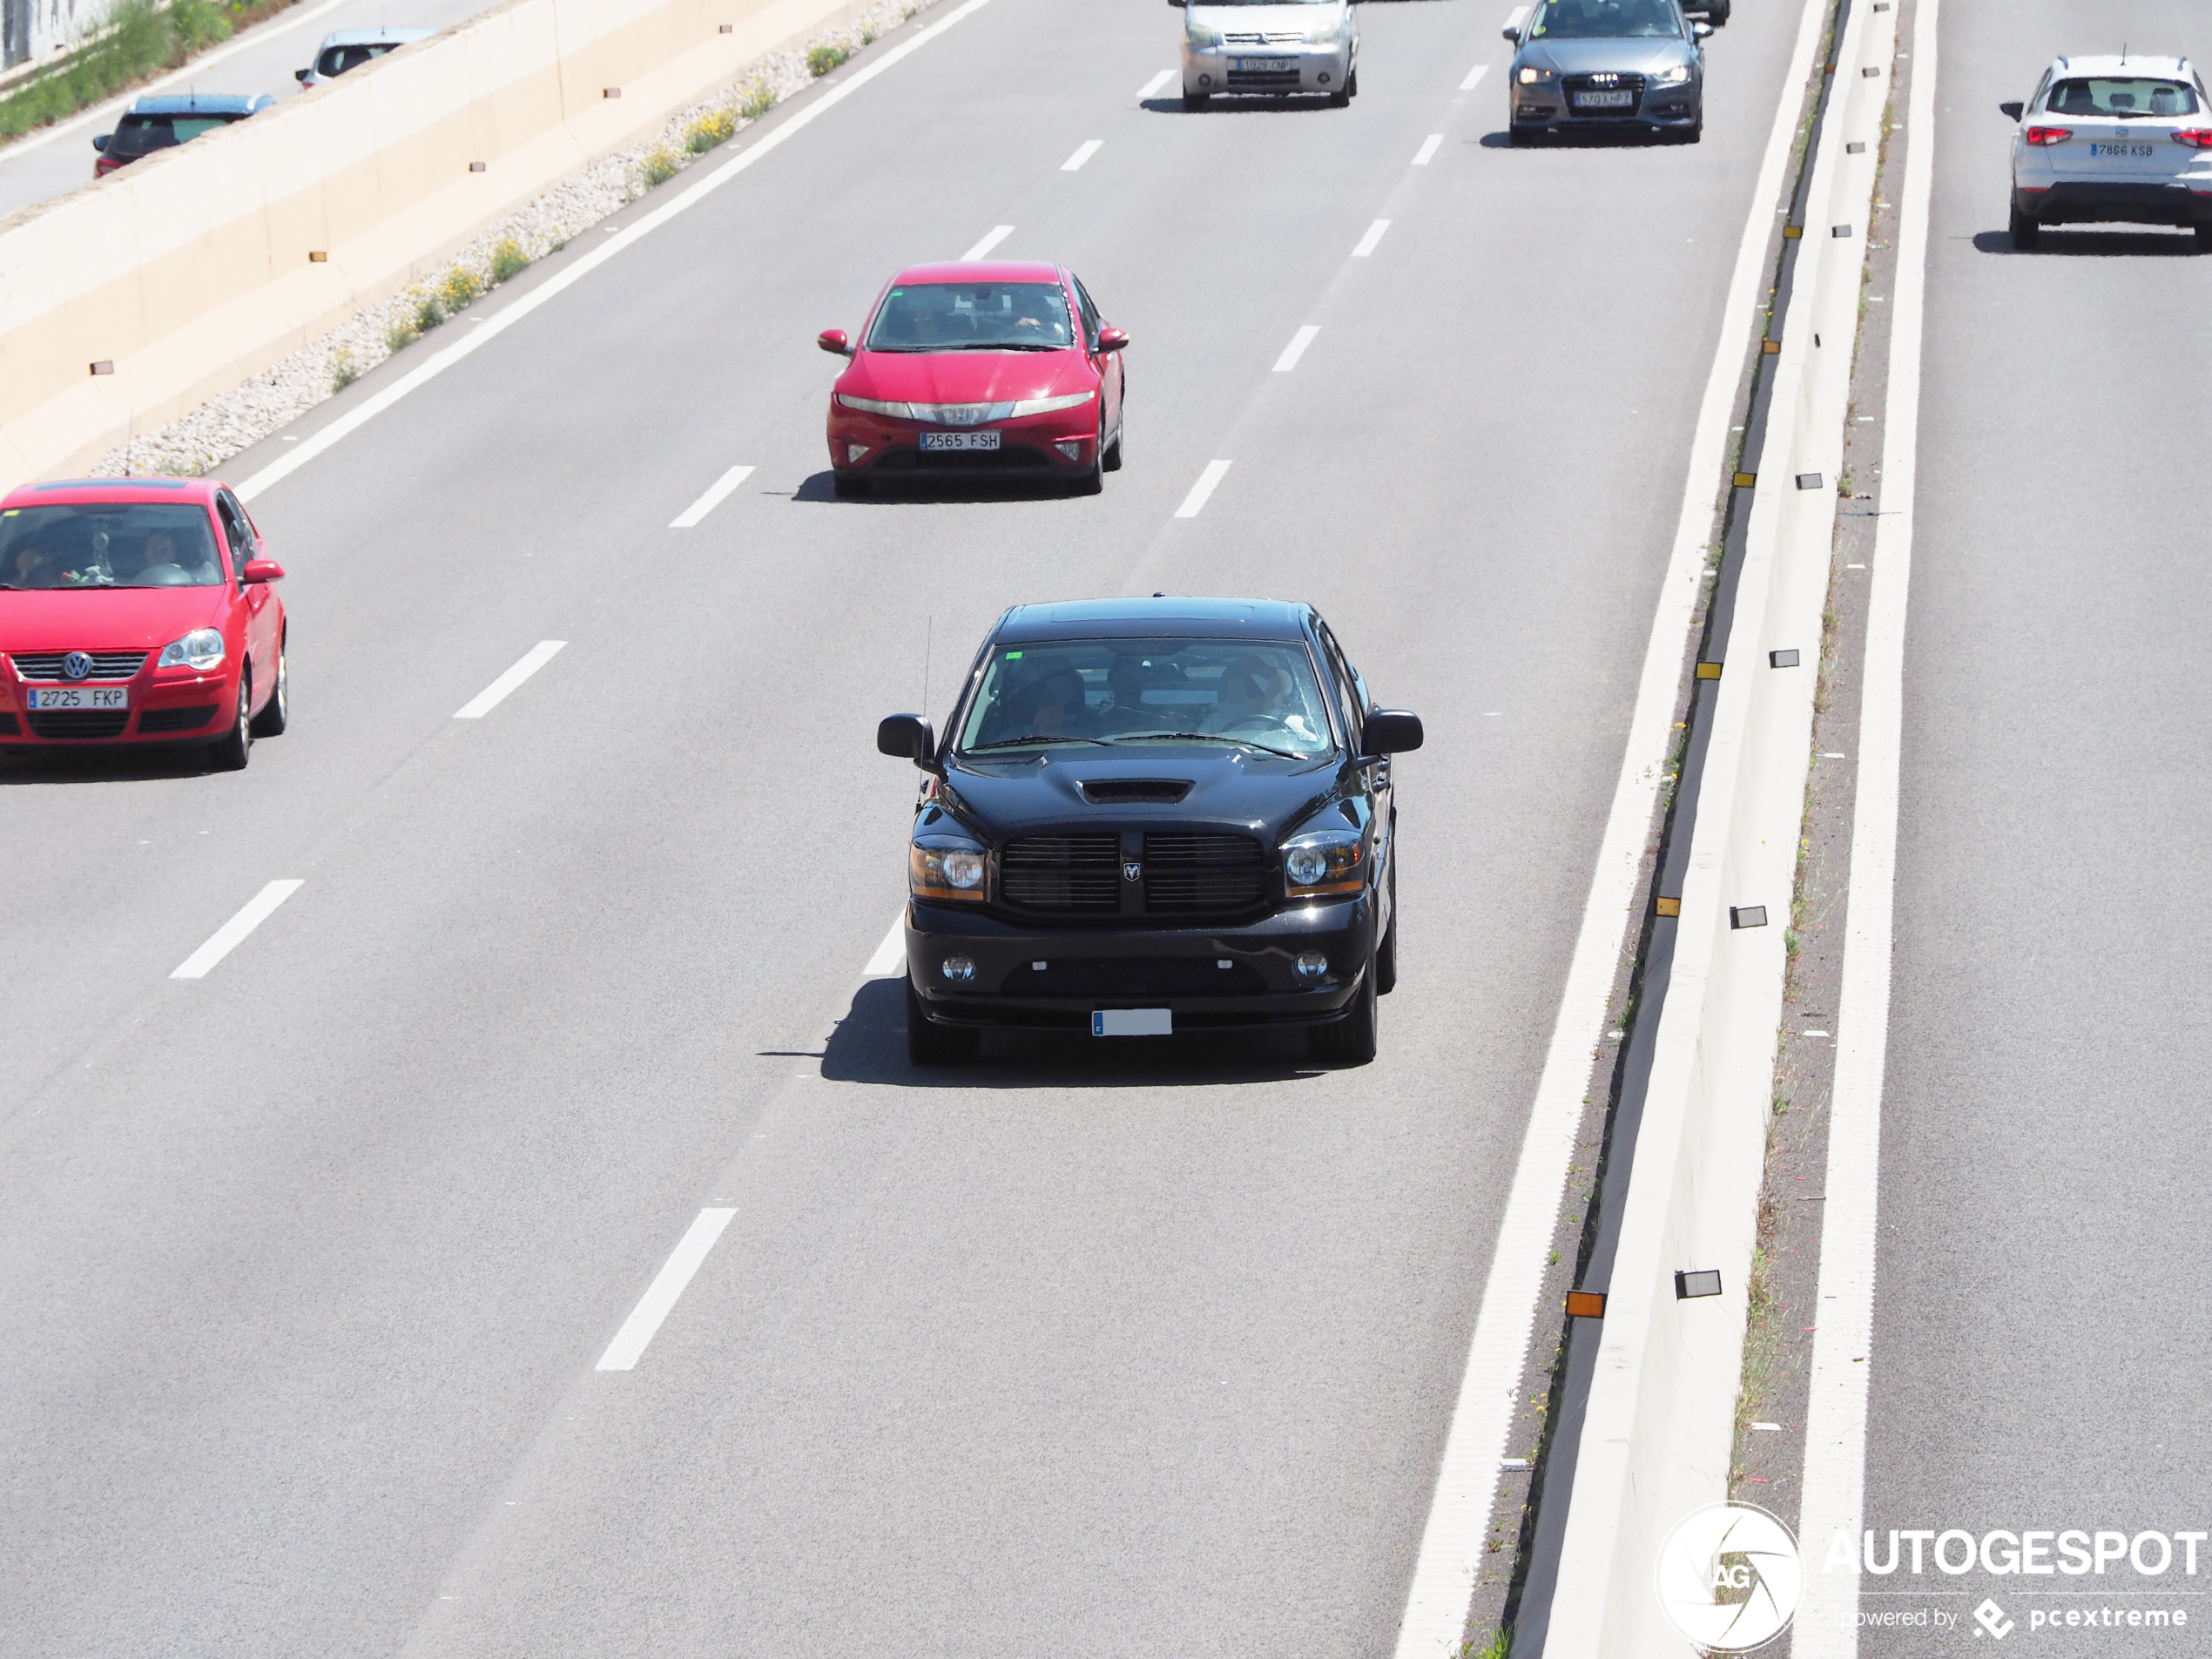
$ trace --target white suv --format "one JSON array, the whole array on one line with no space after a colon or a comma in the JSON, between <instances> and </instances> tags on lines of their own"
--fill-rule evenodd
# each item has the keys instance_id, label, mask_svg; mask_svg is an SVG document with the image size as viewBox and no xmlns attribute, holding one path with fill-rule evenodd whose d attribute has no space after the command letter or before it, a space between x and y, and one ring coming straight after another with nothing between
<instances>
[{"instance_id":1,"label":"white suv","mask_svg":"<svg viewBox=\"0 0 2212 1659\"><path fill-rule=\"evenodd\" d=\"M2096 222L2120 222L2194 227L2200 250L2212 251L2212 101L2202 79L2186 57L2128 56L2056 58L2028 100L2000 106L2021 126L2013 145L2009 234L2016 250L2033 249L2041 226Z\"/></svg>"}]
</instances>

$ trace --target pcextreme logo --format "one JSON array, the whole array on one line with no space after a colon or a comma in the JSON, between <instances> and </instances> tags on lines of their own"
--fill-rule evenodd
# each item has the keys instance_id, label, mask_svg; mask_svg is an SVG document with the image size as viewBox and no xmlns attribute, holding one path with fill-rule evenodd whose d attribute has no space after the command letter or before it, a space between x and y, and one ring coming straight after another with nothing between
<instances>
[{"instance_id":1,"label":"pcextreme logo","mask_svg":"<svg viewBox=\"0 0 2212 1659\"><path fill-rule=\"evenodd\" d=\"M1750 1652L1770 1642L1787 1628L1797 1607L1803 1583L1803 1568L1794 1537L1782 1520L1756 1506L1728 1502L1694 1511L1676 1524L1662 1546L1655 1575L1658 1599L1669 1621L1685 1639L1714 1654Z\"/></svg>"}]
</instances>

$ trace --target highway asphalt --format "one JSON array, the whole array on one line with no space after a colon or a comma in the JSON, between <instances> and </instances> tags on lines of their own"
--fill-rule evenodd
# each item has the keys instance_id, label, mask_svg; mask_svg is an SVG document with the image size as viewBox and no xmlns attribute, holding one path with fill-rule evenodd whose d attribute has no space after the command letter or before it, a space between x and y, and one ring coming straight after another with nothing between
<instances>
[{"instance_id":1,"label":"highway asphalt","mask_svg":"<svg viewBox=\"0 0 2212 1659\"><path fill-rule=\"evenodd\" d=\"M112 132L121 114L140 96L205 92L257 96L266 92L281 102L303 91L293 73L310 65L325 35L341 30L393 28L443 29L485 10L490 0L304 0L201 56L175 72L0 147L0 217L62 195L93 180L93 135Z\"/></svg>"},{"instance_id":2,"label":"highway asphalt","mask_svg":"<svg viewBox=\"0 0 2212 1659\"><path fill-rule=\"evenodd\" d=\"M15 835L0 935L17 970L0 1100L1 1651L24 1656L464 1654L1381 1655L1391 1649L1494 1240L1608 807L1727 283L1797 16L1749 6L1713 43L1704 143L1506 148L1500 9L1448 2L1366 6L1361 96L1349 110L1233 105L1186 116L1166 84L1179 14L1148 0L992 0L737 179L256 500L293 617L293 729L234 776L149 762L0 771ZM919 1076L903 1060L896 982L863 974L899 909L912 771L872 752L876 718L922 705L941 718L980 633L1008 602L1158 590L1307 597L1320 606L1382 698L1425 716L1430 747L1401 761L1403 968L1372 1067L1323 1073L1272 1042L995 1042L981 1067ZM1065 260L1130 334L1128 464L1095 500L993 494L840 503L825 474L823 327L852 327L899 264L955 256L1003 224L1003 253ZM631 1370L594 1366L705 1209L735 1211ZM304 884L201 980L167 975L274 880ZM453 717L540 641L566 643L482 718ZM432 336L301 425L338 419L451 335ZM693 529L669 523L736 465L756 470ZM1213 460L1232 464L1195 518L1175 511ZM281 436L225 470L240 480L285 451Z\"/></svg>"},{"instance_id":3,"label":"highway asphalt","mask_svg":"<svg viewBox=\"0 0 2212 1659\"><path fill-rule=\"evenodd\" d=\"M1905 671L1904 740L1865 1507L1879 1564L1892 1528L2124 1534L2202 1530L2212 1443L2199 1402L2212 1344L2198 1261L2212 1161L2202 1130L2201 941L2212 916L2202 826L2212 819L2212 778L2201 763L2212 718L2212 678L2197 643L2212 625L2202 572L2197 430L2208 411L2202 320L2212 269L2184 233L2096 226L2046 232L2037 253L2014 254L2005 234L2011 124L1996 105L2027 96L2054 55L2205 49L2202 9L2165 0L2115 8L2060 0L1995 7L1944 0L1935 131L1935 160L1917 509ZM1986 1647L1971 1615L1987 1600L2020 1637L2096 1654L2203 1652L2212 1554L2176 1543L2162 1574L2123 1559L2070 1573L2044 1538L2041 1574L1911 1572L1911 1543L1895 1575L1866 1578L1865 1609L1946 1609L1964 1618L1952 1637L1909 1627L1866 1633L1861 1652L1919 1655ZM2191 1628L2034 1631L2037 1615L2182 1609Z\"/></svg>"}]
</instances>

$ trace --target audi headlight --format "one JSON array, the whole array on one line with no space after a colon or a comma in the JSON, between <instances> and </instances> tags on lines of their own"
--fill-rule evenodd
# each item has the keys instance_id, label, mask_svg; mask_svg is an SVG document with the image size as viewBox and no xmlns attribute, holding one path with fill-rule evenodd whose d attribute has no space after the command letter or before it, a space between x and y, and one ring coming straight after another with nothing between
<instances>
[{"instance_id":1,"label":"audi headlight","mask_svg":"<svg viewBox=\"0 0 2212 1659\"><path fill-rule=\"evenodd\" d=\"M1292 837L1283 847L1286 890L1291 897L1358 892L1364 884L1364 846L1360 833L1349 828L1307 832Z\"/></svg>"},{"instance_id":2,"label":"audi headlight","mask_svg":"<svg viewBox=\"0 0 2212 1659\"><path fill-rule=\"evenodd\" d=\"M848 409L894 418L914 419L909 402L887 401L865 398L840 392L836 395L838 402Z\"/></svg>"},{"instance_id":3,"label":"audi headlight","mask_svg":"<svg viewBox=\"0 0 2212 1659\"><path fill-rule=\"evenodd\" d=\"M1056 412L1081 406L1091 401L1095 394L1088 390L1078 394L1018 401L1012 405L1011 415L1015 418Z\"/></svg>"},{"instance_id":4,"label":"audi headlight","mask_svg":"<svg viewBox=\"0 0 2212 1659\"><path fill-rule=\"evenodd\" d=\"M1524 64L1518 71L1517 78L1521 84L1528 85L1552 83L1556 78L1556 72L1552 69Z\"/></svg>"},{"instance_id":5,"label":"audi headlight","mask_svg":"<svg viewBox=\"0 0 2212 1659\"><path fill-rule=\"evenodd\" d=\"M157 663L157 668L187 664L202 673L219 667L225 659L226 651L222 634L215 629L203 627L165 645Z\"/></svg>"},{"instance_id":6,"label":"audi headlight","mask_svg":"<svg viewBox=\"0 0 2212 1659\"><path fill-rule=\"evenodd\" d=\"M1678 64L1658 73L1654 78L1656 83L1666 84L1676 84L1688 82L1691 75L1691 68L1687 64Z\"/></svg>"},{"instance_id":7,"label":"audi headlight","mask_svg":"<svg viewBox=\"0 0 2212 1659\"><path fill-rule=\"evenodd\" d=\"M910 845L910 890L915 896L942 900L981 900L984 896L983 887L988 858L984 847L965 839L939 835L918 836Z\"/></svg>"}]
</instances>

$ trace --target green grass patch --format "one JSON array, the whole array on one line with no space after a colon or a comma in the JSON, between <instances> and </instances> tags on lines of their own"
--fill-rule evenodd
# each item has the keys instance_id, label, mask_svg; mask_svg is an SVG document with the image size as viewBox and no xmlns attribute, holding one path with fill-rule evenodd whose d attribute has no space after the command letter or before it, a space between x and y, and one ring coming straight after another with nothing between
<instances>
[{"instance_id":1,"label":"green grass patch","mask_svg":"<svg viewBox=\"0 0 2212 1659\"><path fill-rule=\"evenodd\" d=\"M341 347L331 357L333 393L344 390L359 378L360 370L350 348Z\"/></svg>"},{"instance_id":2,"label":"green grass patch","mask_svg":"<svg viewBox=\"0 0 2212 1659\"><path fill-rule=\"evenodd\" d=\"M435 291L437 300L448 315L464 309L486 291L488 284L468 267L456 266L441 280Z\"/></svg>"},{"instance_id":3,"label":"green grass patch","mask_svg":"<svg viewBox=\"0 0 2212 1659\"><path fill-rule=\"evenodd\" d=\"M758 77L752 84L738 108L741 118L749 121L758 120L775 106L779 100L779 91L764 77Z\"/></svg>"},{"instance_id":4,"label":"green grass patch","mask_svg":"<svg viewBox=\"0 0 2212 1659\"><path fill-rule=\"evenodd\" d=\"M494 282L503 283L517 275L532 263L530 256L516 239L510 236L503 238L493 246L490 256L490 268Z\"/></svg>"},{"instance_id":5,"label":"green grass patch","mask_svg":"<svg viewBox=\"0 0 2212 1659\"><path fill-rule=\"evenodd\" d=\"M852 45L843 42L825 42L815 44L807 51L806 63L811 74L817 78L826 75L848 60L853 53Z\"/></svg>"},{"instance_id":6,"label":"green grass patch","mask_svg":"<svg viewBox=\"0 0 2212 1659\"><path fill-rule=\"evenodd\" d=\"M664 144L657 145L644 156L639 164L644 184L647 189L656 187L675 175L685 165L681 153Z\"/></svg>"},{"instance_id":7,"label":"green grass patch","mask_svg":"<svg viewBox=\"0 0 2212 1659\"><path fill-rule=\"evenodd\" d=\"M703 154L729 139L736 132L738 118L735 110L725 109L701 117L689 125L685 131L685 146L692 155Z\"/></svg>"},{"instance_id":8,"label":"green grass patch","mask_svg":"<svg viewBox=\"0 0 2212 1659\"><path fill-rule=\"evenodd\" d=\"M165 11L145 0L125 0L111 14L111 27L94 41L52 64L0 102L0 143L59 121L165 71L178 67L241 29L286 9L293 0L257 0L234 4L226 0L178 0Z\"/></svg>"}]
</instances>

